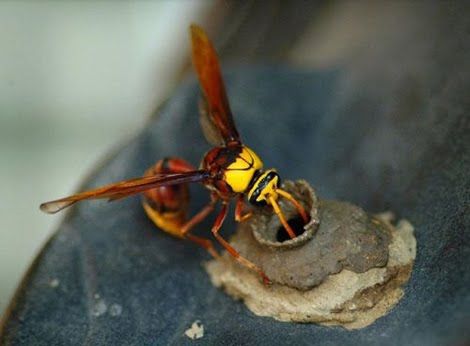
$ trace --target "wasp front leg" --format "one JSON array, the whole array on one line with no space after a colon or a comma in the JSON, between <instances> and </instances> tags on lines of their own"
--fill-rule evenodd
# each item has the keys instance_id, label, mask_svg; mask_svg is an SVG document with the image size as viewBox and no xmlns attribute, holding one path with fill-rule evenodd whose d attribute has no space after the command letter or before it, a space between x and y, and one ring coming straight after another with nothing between
<instances>
[{"instance_id":1,"label":"wasp front leg","mask_svg":"<svg viewBox=\"0 0 470 346\"><path fill-rule=\"evenodd\" d=\"M270 279L266 275L259 267L247 259L243 257L219 234L220 229L226 217L228 210L228 202L223 200L222 208L219 213L212 228L212 232L215 237L219 242L227 251L234 259L242 265L256 272L260 275L262 279L264 284L267 285L271 283Z\"/></svg>"},{"instance_id":2,"label":"wasp front leg","mask_svg":"<svg viewBox=\"0 0 470 346\"><path fill-rule=\"evenodd\" d=\"M211 195L211 199L210 203L206 206L189 220L180 230L181 236L190 240L198 244L204 248L215 258L219 258L220 256L215 249L211 240L201 237L190 234L191 229L196 225L203 221L214 209L218 199L215 195Z\"/></svg>"}]
</instances>

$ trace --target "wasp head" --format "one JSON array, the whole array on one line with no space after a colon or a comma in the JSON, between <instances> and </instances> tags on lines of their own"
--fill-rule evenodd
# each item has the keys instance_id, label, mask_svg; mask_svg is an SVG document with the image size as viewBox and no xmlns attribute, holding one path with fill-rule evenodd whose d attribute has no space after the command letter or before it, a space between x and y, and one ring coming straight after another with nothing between
<instances>
[{"instance_id":1,"label":"wasp head","mask_svg":"<svg viewBox=\"0 0 470 346\"><path fill-rule=\"evenodd\" d=\"M268 204L270 199L274 198L276 201L278 197L277 190L281 184L281 180L279 175L273 168L264 172L260 172L255 178L251 188L248 194L248 201L252 204L258 206L262 206Z\"/></svg>"},{"instance_id":2,"label":"wasp head","mask_svg":"<svg viewBox=\"0 0 470 346\"><path fill-rule=\"evenodd\" d=\"M279 176L275 170L271 169L264 172L259 171L257 175L253 178L252 186L248 193L248 201L255 206L271 205L275 213L279 218L286 231L292 239L296 237L296 233L288 223L278 203L279 196L281 196L294 205L305 224L310 220L303 206L288 192L280 188L281 181Z\"/></svg>"}]
</instances>

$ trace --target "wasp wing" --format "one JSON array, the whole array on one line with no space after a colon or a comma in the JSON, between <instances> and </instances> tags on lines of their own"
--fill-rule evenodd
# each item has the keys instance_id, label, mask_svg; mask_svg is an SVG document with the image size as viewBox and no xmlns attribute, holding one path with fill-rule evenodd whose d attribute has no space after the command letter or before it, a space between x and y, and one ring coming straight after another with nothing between
<instances>
[{"instance_id":1,"label":"wasp wing","mask_svg":"<svg viewBox=\"0 0 470 346\"><path fill-rule=\"evenodd\" d=\"M143 177L126 180L111 184L91 190L60 199L47 202L40 205L40 209L44 212L52 214L72 205L79 201L91 199L107 199L111 201L115 200L161 186L165 186L179 184L203 181L208 178L208 173L203 170L197 170L189 172L172 174L157 174L150 176Z\"/></svg>"},{"instance_id":2,"label":"wasp wing","mask_svg":"<svg viewBox=\"0 0 470 346\"><path fill-rule=\"evenodd\" d=\"M209 112L207 100L201 97L199 104L199 120L204 136L208 142L214 146L222 146L227 142L222 136L219 130L209 116Z\"/></svg>"},{"instance_id":3,"label":"wasp wing","mask_svg":"<svg viewBox=\"0 0 470 346\"><path fill-rule=\"evenodd\" d=\"M209 142L213 144L227 143L235 141L240 142L239 134L234 123L221 74L217 55L210 41L202 28L194 24L190 27L192 42L192 53L193 63L197 73L205 99L205 104L200 114L204 133ZM220 135L214 135L217 131Z\"/></svg>"}]
</instances>

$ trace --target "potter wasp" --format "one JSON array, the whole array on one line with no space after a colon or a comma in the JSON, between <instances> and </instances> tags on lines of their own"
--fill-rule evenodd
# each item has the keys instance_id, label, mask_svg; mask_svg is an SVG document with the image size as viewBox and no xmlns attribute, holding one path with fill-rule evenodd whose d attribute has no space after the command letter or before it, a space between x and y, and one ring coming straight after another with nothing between
<instances>
[{"instance_id":1,"label":"potter wasp","mask_svg":"<svg viewBox=\"0 0 470 346\"><path fill-rule=\"evenodd\" d=\"M244 197L253 207L270 206L279 218L290 238L296 237L294 231L288 223L278 203L278 198L283 197L293 204L304 221L308 223L308 217L304 209L296 199L286 191L280 188L280 178L275 169L263 170L263 163L256 153L242 143L233 119L222 78L216 53L205 32L198 26L192 25L190 29L192 45L192 59L200 84L203 96L200 106L200 121L205 137L214 147L205 154L198 170L181 158L167 158L159 161L144 173L143 177L122 181L60 199L41 204L41 210L48 213L55 213L81 200L96 199L107 199L112 201L143 192L143 206L150 219L162 230L174 236L191 240L208 250L214 257L219 256L211 240L191 234L191 230L214 210L218 203L222 203L212 228L212 233L219 243L241 264L259 273L266 284L269 280L260 268L240 255L219 233L227 213L230 200L236 197L235 219L240 222L246 220L252 213L245 210ZM204 208L191 218L187 217L189 198L188 183L202 182L210 191L210 201Z\"/></svg>"}]
</instances>

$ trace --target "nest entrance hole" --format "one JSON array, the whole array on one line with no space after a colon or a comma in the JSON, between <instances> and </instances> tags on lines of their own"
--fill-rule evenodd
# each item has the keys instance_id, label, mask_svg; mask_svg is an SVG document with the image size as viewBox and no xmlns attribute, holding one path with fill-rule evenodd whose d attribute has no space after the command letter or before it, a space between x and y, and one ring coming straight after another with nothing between
<instances>
[{"instance_id":1,"label":"nest entrance hole","mask_svg":"<svg viewBox=\"0 0 470 346\"><path fill-rule=\"evenodd\" d=\"M297 216L288 220L288 224L292 229L297 237L301 235L305 232L305 228L303 227L309 222L305 223L303 219L300 215L297 215ZM277 230L276 235L276 241L281 243L286 241L291 240L291 239L285 228L281 225Z\"/></svg>"}]
</instances>

